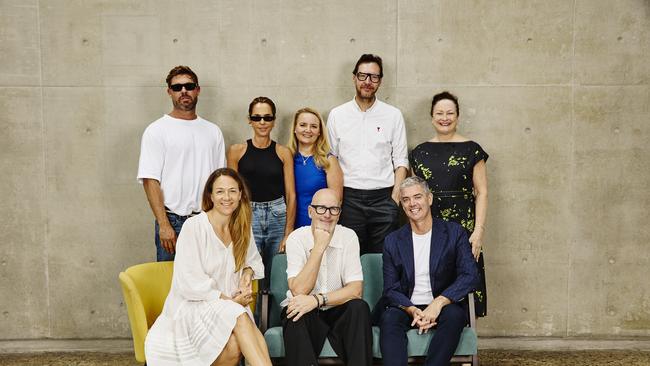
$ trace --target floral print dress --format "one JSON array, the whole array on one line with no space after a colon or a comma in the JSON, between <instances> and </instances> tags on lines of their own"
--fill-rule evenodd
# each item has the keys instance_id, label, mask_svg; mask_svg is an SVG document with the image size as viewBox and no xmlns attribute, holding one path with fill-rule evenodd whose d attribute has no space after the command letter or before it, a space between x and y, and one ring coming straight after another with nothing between
<instances>
[{"instance_id":1,"label":"floral print dress","mask_svg":"<svg viewBox=\"0 0 650 366\"><path fill-rule=\"evenodd\" d=\"M465 228L470 236L474 230L475 222L475 199L473 189L473 168L480 160L487 161L488 155L479 144L473 141L464 142L426 142L419 145L412 151L409 158L414 174L426 180L433 195L432 216L448 221L457 222ZM487 299L483 253L481 252L478 263L479 274L481 278L479 287L475 293L476 316L485 316L487 312Z\"/></svg>"}]
</instances>

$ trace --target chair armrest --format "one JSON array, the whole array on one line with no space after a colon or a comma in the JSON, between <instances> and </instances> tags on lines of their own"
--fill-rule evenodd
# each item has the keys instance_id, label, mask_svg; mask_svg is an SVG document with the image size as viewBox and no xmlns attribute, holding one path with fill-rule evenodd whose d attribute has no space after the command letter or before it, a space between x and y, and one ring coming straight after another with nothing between
<instances>
[{"instance_id":1,"label":"chair armrest","mask_svg":"<svg viewBox=\"0 0 650 366\"><path fill-rule=\"evenodd\" d=\"M468 295L469 315L470 327L475 329L476 327L476 317L475 306L474 293L470 292Z\"/></svg>"},{"instance_id":2,"label":"chair armrest","mask_svg":"<svg viewBox=\"0 0 650 366\"><path fill-rule=\"evenodd\" d=\"M269 310L270 294L268 290L263 290L260 292L261 296L261 308L259 312L260 316L259 323L260 321L259 327L260 333L264 334L268 328L269 316Z\"/></svg>"}]
</instances>

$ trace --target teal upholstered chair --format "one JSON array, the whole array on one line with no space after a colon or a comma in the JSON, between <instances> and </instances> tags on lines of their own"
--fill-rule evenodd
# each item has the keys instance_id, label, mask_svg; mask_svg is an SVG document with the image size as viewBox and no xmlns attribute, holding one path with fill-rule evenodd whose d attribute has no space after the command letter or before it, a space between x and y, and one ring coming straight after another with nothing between
<instances>
[{"instance_id":1,"label":"teal upholstered chair","mask_svg":"<svg viewBox=\"0 0 650 366\"><path fill-rule=\"evenodd\" d=\"M371 311L381 296L383 291L383 263L381 254L365 254L361 258L364 279L363 292L363 299L369 304ZM473 294L469 294L470 326L464 329L458 346L452 359L452 363L471 363L475 366L478 366L478 358L477 337L475 325L475 312ZM429 343L435 331L431 331L426 334L419 335L416 329L412 329L407 333L408 343L408 347L409 363L422 363L427 352ZM373 356L377 359L382 358L379 343L379 327L375 326L373 329Z\"/></svg>"},{"instance_id":2,"label":"teal upholstered chair","mask_svg":"<svg viewBox=\"0 0 650 366\"><path fill-rule=\"evenodd\" d=\"M271 280L269 293L262 293L262 314L260 322L260 329L264 335L269 351L274 364L282 364L284 360L285 350L283 340L283 332L280 319L281 308L280 304L286 297L286 293L288 289L288 285L286 273L287 263L285 254L279 254L274 256L272 265ZM327 340L320 355L324 362L338 363L337 355Z\"/></svg>"},{"instance_id":3,"label":"teal upholstered chair","mask_svg":"<svg viewBox=\"0 0 650 366\"><path fill-rule=\"evenodd\" d=\"M260 325L260 329L264 335L272 359L275 364L283 364L285 352L280 321L281 308L279 304L285 299L288 288L286 273L286 255L280 254L274 257L272 266L271 281L269 293L263 293ZM369 305L371 310L381 296L383 289L383 275L381 254L367 254L360 257L364 275L363 298ZM473 297L470 293L470 327L465 328L452 362L457 363L471 363L476 366L478 362L477 349L477 336L475 330L475 321ZM418 336L416 329L407 333L408 341L409 363L420 363L424 361L429 341L434 332ZM327 340L320 355L320 364L341 364L328 341ZM373 353L376 363L381 361L381 354L379 344L379 327L373 327Z\"/></svg>"}]
</instances>

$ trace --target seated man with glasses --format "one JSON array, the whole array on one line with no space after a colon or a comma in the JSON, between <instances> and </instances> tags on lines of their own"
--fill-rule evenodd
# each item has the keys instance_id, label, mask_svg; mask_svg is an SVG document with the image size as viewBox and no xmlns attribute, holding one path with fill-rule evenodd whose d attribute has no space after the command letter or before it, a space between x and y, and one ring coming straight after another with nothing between
<instances>
[{"instance_id":1,"label":"seated man with glasses","mask_svg":"<svg viewBox=\"0 0 650 366\"><path fill-rule=\"evenodd\" d=\"M302 227L292 232L288 237L286 246L288 286L287 299L283 302L282 319L286 360L288 366L318 365L317 359L327 338L333 349L346 365L372 365L372 338L369 307L361 298L362 294L363 276L359 253L359 244L356 234L352 230L337 224L341 209L337 193L331 189L321 189L315 193L308 209L312 221L311 226Z\"/></svg>"},{"instance_id":2,"label":"seated man with glasses","mask_svg":"<svg viewBox=\"0 0 650 366\"><path fill-rule=\"evenodd\" d=\"M407 176L408 166L406 130L403 115L399 109L380 100L376 96L383 79L383 67L382 60L378 55L364 54L359 58L352 72L352 79L356 92L353 99L331 110L328 117L327 126L329 140L333 154L339 159L344 178L343 199L343 210L340 221L341 225L351 228L355 231L360 241L361 253L381 253L385 237L398 227L398 209L399 184Z\"/></svg>"}]
</instances>

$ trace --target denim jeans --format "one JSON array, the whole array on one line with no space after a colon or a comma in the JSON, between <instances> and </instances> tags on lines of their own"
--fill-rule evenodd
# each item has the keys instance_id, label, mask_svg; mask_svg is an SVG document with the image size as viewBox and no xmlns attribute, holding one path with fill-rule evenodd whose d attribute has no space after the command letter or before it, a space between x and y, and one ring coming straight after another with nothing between
<instances>
[{"instance_id":1,"label":"denim jeans","mask_svg":"<svg viewBox=\"0 0 650 366\"><path fill-rule=\"evenodd\" d=\"M286 205L283 196L275 200L266 202L252 202L253 220L252 227L253 233L258 250L262 257L265 270L265 278L260 289L268 289L268 285L270 281L271 266L273 257L278 251L281 242L284 237L284 232L286 221Z\"/></svg>"},{"instance_id":2,"label":"denim jeans","mask_svg":"<svg viewBox=\"0 0 650 366\"><path fill-rule=\"evenodd\" d=\"M157 219L155 222L155 240L157 260L158 262L163 261L173 261L175 257L175 252L174 254L170 253L163 248L161 244L159 233L159 225ZM190 216L181 216L168 212L167 211L167 216L170 223L175 232L177 238L184 223Z\"/></svg>"}]
</instances>

